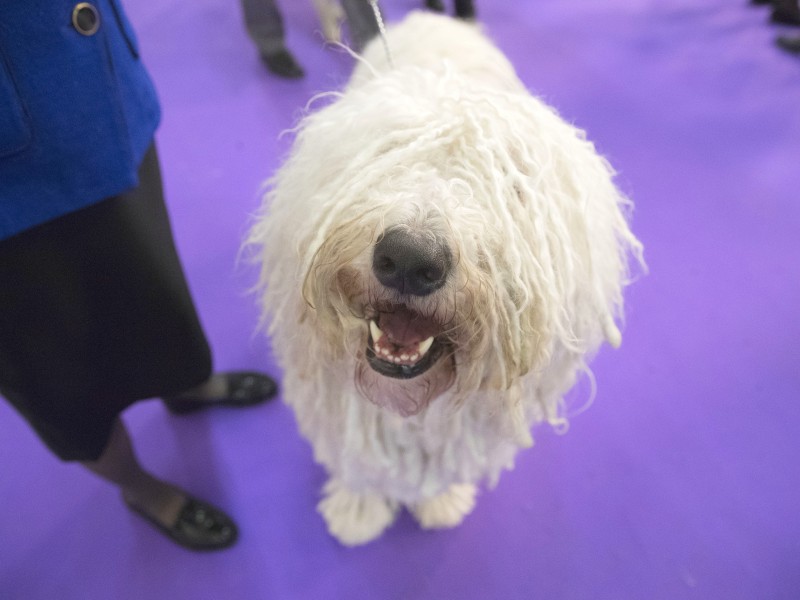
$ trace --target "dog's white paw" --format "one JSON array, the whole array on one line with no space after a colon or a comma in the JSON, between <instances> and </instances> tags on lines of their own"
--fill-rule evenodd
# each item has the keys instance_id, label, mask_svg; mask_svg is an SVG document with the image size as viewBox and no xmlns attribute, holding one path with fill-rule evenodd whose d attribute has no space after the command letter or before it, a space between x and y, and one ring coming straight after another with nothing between
<instances>
[{"instance_id":1,"label":"dog's white paw","mask_svg":"<svg viewBox=\"0 0 800 600\"><path fill-rule=\"evenodd\" d=\"M471 484L453 484L444 493L422 501L409 508L422 528L430 529L455 527L461 523L466 515L472 511L475 505L476 487Z\"/></svg>"},{"instance_id":2,"label":"dog's white paw","mask_svg":"<svg viewBox=\"0 0 800 600\"><path fill-rule=\"evenodd\" d=\"M396 504L377 494L362 494L351 491L337 480L332 479L326 485L324 491L325 496L318 505L318 510L325 520L329 533L346 546L354 546L374 540L395 520L397 512Z\"/></svg>"}]
</instances>

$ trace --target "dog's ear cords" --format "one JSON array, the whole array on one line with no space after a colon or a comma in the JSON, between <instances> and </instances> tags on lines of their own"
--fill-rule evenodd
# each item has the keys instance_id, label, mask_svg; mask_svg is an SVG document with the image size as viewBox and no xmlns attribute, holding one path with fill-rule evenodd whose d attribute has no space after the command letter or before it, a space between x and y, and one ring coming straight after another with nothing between
<instances>
[{"instance_id":1,"label":"dog's ear cords","mask_svg":"<svg viewBox=\"0 0 800 600\"><path fill-rule=\"evenodd\" d=\"M603 329L605 337L610 346L615 349L620 347L622 340L621 333L613 320L609 317L607 317L603 325Z\"/></svg>"},{"instance_id":2,"label":"dog's ear cords","mask_svg":"<svg viewBox=\"0 0 800 600\"><path fill-rule=\"evenodd\" d=\"M387 61L391 68L394 68L391 52L387 41L385 25L382 16L377 0L367 0L371 6L377 22L379 31L386 55Z\"/></svg>"}]
</instances>

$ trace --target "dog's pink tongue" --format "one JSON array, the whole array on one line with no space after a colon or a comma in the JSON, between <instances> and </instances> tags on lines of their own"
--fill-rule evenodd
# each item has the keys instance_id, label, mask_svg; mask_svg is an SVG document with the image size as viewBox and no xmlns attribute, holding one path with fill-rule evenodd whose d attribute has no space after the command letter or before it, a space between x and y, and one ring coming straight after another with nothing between
<instances>
[{"instance_id":1,"label":"dog's pink tongue","mask_svg":"<svg viewBox=\"0 0 800 600\"><path fill-rule=\"evenodd\" d=\"M437 326L433 320L422 316L404 307L399 307L391 312L381 313L378 319L378 326L388 337L393 343L404 346L408 346L422 341L438 333Z\"/></svg>"}]
</instances>

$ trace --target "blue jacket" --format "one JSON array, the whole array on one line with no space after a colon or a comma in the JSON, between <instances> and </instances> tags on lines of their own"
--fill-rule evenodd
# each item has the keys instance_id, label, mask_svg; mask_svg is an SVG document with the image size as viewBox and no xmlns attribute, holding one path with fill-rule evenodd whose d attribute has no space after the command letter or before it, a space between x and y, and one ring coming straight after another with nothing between
<instances>
[{"instance_id":1,"label":"blue jacket","mask_svg":"<svg viewBox=\"0 0 800 600\"><path fill-rule=\"evenodd\" d=\"M137 169L152 140L161 115L153 85L139 58L134 34L117 0L94 0L75 17L77 0L0 0L0 239L123 192L137 185Z\"/></svg>"}]
</instances>

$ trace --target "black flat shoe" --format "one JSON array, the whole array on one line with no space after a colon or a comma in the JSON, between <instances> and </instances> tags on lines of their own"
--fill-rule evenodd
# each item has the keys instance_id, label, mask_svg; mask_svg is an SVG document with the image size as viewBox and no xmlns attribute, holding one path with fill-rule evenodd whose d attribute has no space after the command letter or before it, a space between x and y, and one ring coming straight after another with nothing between
<instances>
[{"instance_id":1,"label":"black flat shoe","mask_svg":"<svg viewBox=\"0 0 800 600\"><path fill-rule=\"evenodd\" d=\"M126 501L128 507L176 543L188 549L196 551L211 551L224 549L233 545L238 537L238 529L232 520L223 512L204 502L188 496L173 526L167 526L142 510Z\"/></svg>"},{"instance_id":2,"label":"black flat shoe","mask_svg":"<svg viewBox=\"0 0 800 600\"><path fill-rule=\"evenodd\" d=\"M785 1L774 2L773 10L769 19L774 23L788 25L800 26L800 7L798 7L797 1Z\"/></svg>"},{"instance_id":3,"label":"black flat shoe","mask_svg":"<svg viewBox=\"0 0 800 600\"><path fill-rule=\"evenodd\" d=\"M800 55L800 36L781 36L776 39L777 45L787 51L791 53Z\"/></svg>"},{"instance_id":4,"label":"black flat shoe","mask_svg":"<svg viewBox=\"0 0 800 600\"><path fill-rule=\"evenodd\" d=\"M255 372L244 371L219 374L227 380L227 393L219 397L209 397L185 395L181 395L163 398L164 403L171 413L181 415L213 407L249 407L263 402L275 396L278 387L274 380L265 375Z\"/></svg>"},{"instance_id":5,"label":"black flat shoe","mask_svg":"<svg viewBox=\"0 0 800 600\"><path fill-rule=\"evenodd\" d=\"M296 61L290 52L284 48L275 52L261 54L261 59L269 71L278 76L289 79L298 79L304 77L304 71Z\"/></svg>"}]
</instances>

